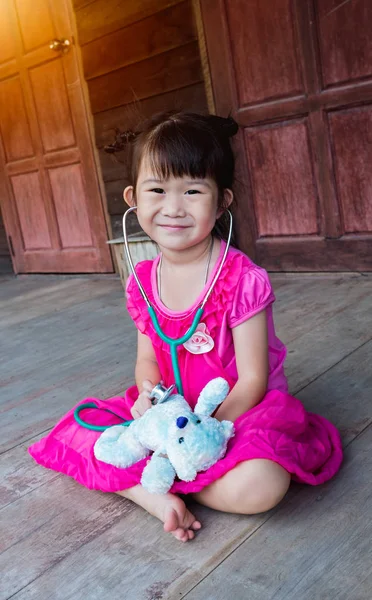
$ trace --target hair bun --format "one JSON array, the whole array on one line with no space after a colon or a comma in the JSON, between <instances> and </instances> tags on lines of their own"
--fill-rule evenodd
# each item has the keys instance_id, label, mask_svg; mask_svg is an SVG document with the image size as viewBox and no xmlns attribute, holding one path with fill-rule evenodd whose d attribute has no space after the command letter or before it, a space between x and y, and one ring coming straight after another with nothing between
<instances>
[{"instance_id":1,"label":"hair bun","mask_svg":"<svg viewBox=\"0 0 372 600\"><path fill-rule=\"evenodd\" d=\"M229 138L234 136L239 130L239 126L237 122L230 116L226 118L215 115L209 115L208 119L216 131Z\"/></svg>"}]
</instances>

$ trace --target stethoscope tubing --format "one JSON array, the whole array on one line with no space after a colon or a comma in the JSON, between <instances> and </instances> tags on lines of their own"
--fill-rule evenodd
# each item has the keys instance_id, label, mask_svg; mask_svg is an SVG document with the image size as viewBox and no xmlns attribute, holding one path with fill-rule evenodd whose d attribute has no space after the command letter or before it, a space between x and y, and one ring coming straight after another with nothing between
<instances>
[{"instance_id":1,"label":"stethoscope tubing","mask_svg":"<svg viewBox=\"0 0 372 600\"><path fill-rule=\"evenodd\" d=\"M123 230L123 235L125 250L128 262L132 273L143 297L148 307L152 306L136 272L130 253L126 225L126 221L128 214L138 209L136 205L128 209L127 209L123 216L122 224ZM203 309L218 279L226 259L227 254L231 243L233 219L230 209L225 211L229 214L230 220L228 238L222 259L215 276L209 287L209 289L204 298L200 306Z\"/></svg>"},{"instance_id":2,"label":"stethoscope tubing","mask_svg":"<svg viewBox=\"0 0 372 600\"><path fill-rule=\"evenodd\" d=\"M205 305L218 279L225 261L230 245L232 233L232 225L233 221L231 212L228 210L230 218L230 224L228 238L221 262L216 274L211 283L203 301L196 312L190 327L184 336L174 339L169 337L161 330L155 310L151 304L136 272L133 263L130 252L126 230L126 219L128 214L138 208L135 206L126 211L123 216L123 230L124 244L127 258L132 272L142 296L146 303L149 314L156 332L162 340L170 346L171 358L175 379L176 386L179 394L183 395L183 389L179 366L177 351L178 346L185 343L194 333L202 317ZM113 426L101 426L86 422L80 416L80 412L89 408L98 408L95 402L89 402L81 404L75 408L74 415L76 422L84 428L99 432L104 431ZM133 420L122 421L121 426L129 426ZM121 418L119 415L108 409L101 409L114 415Z\"/></svg>"},{"instance_id":3,"label":"stethoscope tubing","mask_svg":"<svg viewBox=\"0 0 372 600\"><path fill-rule=\"evenodd\" d=\"M126 225L126 221L128 214L137 209L137 206L133 206L126 211L123 216L123 235L125 251L129 265L143 298L146 303L149 314L156 332L162 340L170 346L172 365L176 384L178 392L183 396L183 389L179 366L177 351L177 347L189 340L194 333L202 317L205 305L219 277L227 256L231 241L233 220L231 212L227 210L230 218L230 222L228 238L222 259L218 269L201 304L197 310L192 323L189 329L182 337L174 339L169 337L161 330L155 310L150 301L146 293L136 272L130 253Z\"/></svg>"}]
</instances>

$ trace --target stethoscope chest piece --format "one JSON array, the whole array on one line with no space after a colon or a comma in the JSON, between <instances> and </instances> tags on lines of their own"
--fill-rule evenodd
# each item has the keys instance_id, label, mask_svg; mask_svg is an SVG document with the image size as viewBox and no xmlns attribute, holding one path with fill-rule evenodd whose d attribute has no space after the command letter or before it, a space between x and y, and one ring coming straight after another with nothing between
<instances>
[{"instance_id":1,"label":"stethoscope chest piece","mask_svg":"<svg viewBox=\"0 0 372 600\"><path fill-rule=\"evenodd\" d=\"M167 401L172 394L175 388L175 384L172 385L168 388L166 388L159 383L155 386L151 392L150 397L151 400L154 405L157 404Z\"/></svg>"}]
</instances>

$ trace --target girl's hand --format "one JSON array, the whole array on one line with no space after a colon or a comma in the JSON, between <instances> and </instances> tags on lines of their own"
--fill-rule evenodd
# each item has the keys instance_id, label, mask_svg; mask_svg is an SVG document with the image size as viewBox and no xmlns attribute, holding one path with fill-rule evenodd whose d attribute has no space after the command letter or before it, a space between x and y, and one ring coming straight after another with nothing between
<instances>
[{"instance_id":1,"label":"girl's hand","mask_svg":"<svg viewBox=\"0 0 372 600\"><path fill-rule=\"evenodd\" d=\"M142 384L142 391L139 395L138 398L131 409L131 413L134 419L140 418L148 409L152 407L152 403L150 399L150 394L154 386L150 380L144 380Z\"/></svg>"}]
</instances>

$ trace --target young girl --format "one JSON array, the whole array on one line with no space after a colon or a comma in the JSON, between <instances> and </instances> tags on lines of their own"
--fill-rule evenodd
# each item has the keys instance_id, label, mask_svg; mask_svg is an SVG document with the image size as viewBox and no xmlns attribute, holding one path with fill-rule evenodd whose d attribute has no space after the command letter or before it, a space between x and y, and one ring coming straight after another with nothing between
<instances>
[{"instance_id":1,"label":"young girl","mask_svg":"<svg viewBox=\"0 0 372 600\"><path fill-rule=\"evenodd\" d=\"M44 466L64 472L89 488L118 493L141 506L164 522L164 529L183 542L192 539L201 525L177 494L192 494L197 501L216 510L245 514L261 513L277 505L287 492L291 479L315 485L325 482L337 472L342 460L341 440L334 426L323 418L305 411L300 401L289 395L283 367L286 354L285 347L275 334L272 307L275 299L267 273L236 248L231 247L217 282L205 306L202 321L192 338L177 350L185 397L193 408L201 389L214 377L223 376L230 385L230 393L215 414L216 418L234 421L236 432L223 459L188 483L176 480L169 494L150 494L139 483L146 459L127 469L120 469L96 460L92 449L99 433L84 429L74 421L73 408L45 438L30 447L30 454ZM132 186L125 188L124 198L129 206L137 205L137 217L142 228L159 246L161 253L154 261L145 261L137 265L136 271L155 310L162 330L172 338L181 337L186 332L218 269L226 244L227 209L233 200L234 161L229 138L237 132L237 124L231 119L183 113L159 115L151 120L133 142ZM135 375L137 385L127 390L125 396L97 402L98 406L109 408L125 419L138 418L151 407L150 391L161 380L168 388L174 381L169 347L156 333L136 282L131 275L127 287L127 307L138 330L138 345ZM102 424L116 424L118 419L100 410L87 410L86 420Z\"/></svg>"}]
</instances>

